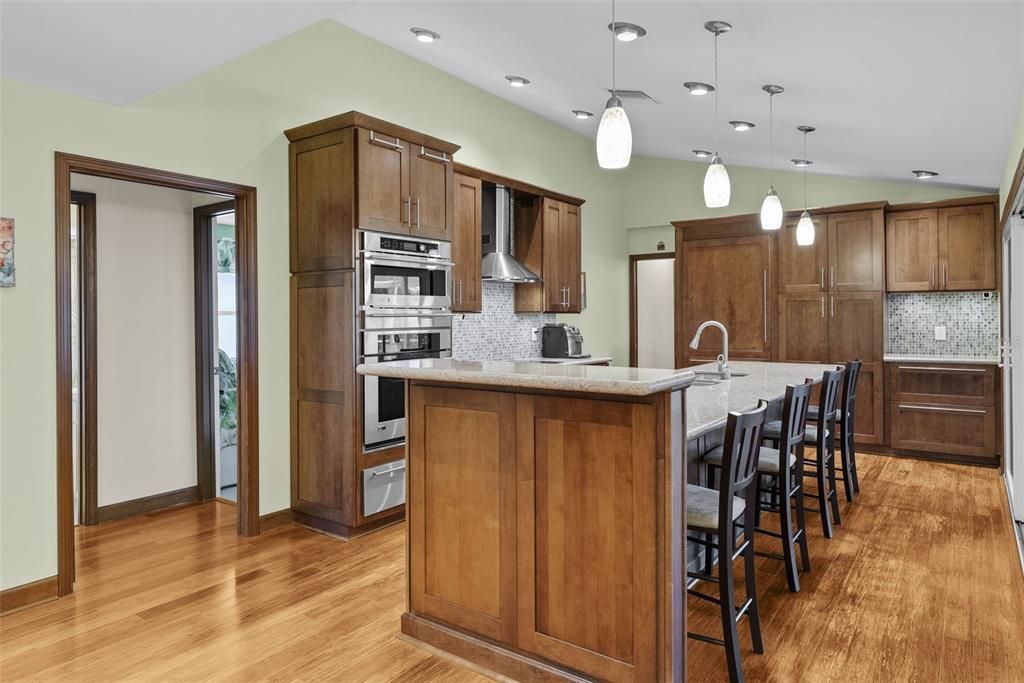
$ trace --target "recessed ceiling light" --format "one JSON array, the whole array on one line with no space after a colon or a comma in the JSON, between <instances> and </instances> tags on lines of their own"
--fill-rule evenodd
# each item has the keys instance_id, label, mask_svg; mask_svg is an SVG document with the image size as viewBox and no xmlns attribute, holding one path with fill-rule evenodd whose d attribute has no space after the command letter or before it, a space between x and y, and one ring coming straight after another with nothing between
<instances>
[{"instance_id":1,"label":"recessed ceiling light","mask_svg":"<svg viewBox=\"0 0 1024 683\"><path fill-rule=\"evenodd\" d=\"M712 85L700 82L685 82L684 85L689 91L690 95L701 96L712 92L716 89Z\"/></svg>"},{"instance_id":2,"label":"recessed ceiling light","mask_svg":"<svg viewBox=\"0 0 1024 683\"><path fill-rule=\"evenodd\" d=\"M529 84L531 82L527 79L519 76L509 75L505 77L511 86L519 88L523 87Z\"/></svg>"},{"instance_id":3,"label":"recessed ceiling light","mask_svg":"<svg viewBox=\"0 0 1024 683\"><path fill-rule=\"evenodd\" d=\"M695 149L691 151L700 159L709 158L714 155L712 152L705 150Z\"/></svg>"},{"instance_id":4,"label":"recessed ceiling light","mask_svg":"<svg viewBox=\"0 0 1024 683\"><path fill-rule=\"evenodd\" d=\"M744 132L749 130L755 127L755 124L750 122L745 121L733 120L728 123L733 127L735 131L740 132Z\"/></svg>"},{"instance_id":5,"label":"recessed ceiling light","mask_svg":"<svg viewBox=\"0 0 1024 683\"><path fill-rule=\"evenodd\" d=\"M608 25L609 30L613 31L618 40L624 42L630 42L646 35L647 31L641 26L625 22L615 22Z\"/></svg>"},{"instance_id":6,"label":"recessed ceiling light","mask_svg":"<svg viewBox=\"0 0 1024 683\"><path fill-rule=\"evenodd\" d=\"M428 29L417 27L410 28L410 30L415 36L418 41L426 43L431 43L438 40L442 37L437 33Z\"/></svg>"},{"instance_id":7,"label":"recessed ceiling light","mask_svg":"<svg viewBox=\"0 0 1024 683\"><path fill-rule=\"evenodd\" d=\"M572 114L573 114L575 118L582 120L588 119L593 117L593 113L588 111L582 110L572 110Z\"/></svg>"},{"instance_id":8,"label":"recessed ceiling light","mask_svg":"<svg viewBox=\"0 0 1024 683\"><path fill-rule=\"evenodd\" d=\"M937 172L925 170L915 170L911 172L915 175L917 179L922 180L933 178L940 174Z\"/></svg>"},{"instance_id":9,"label":"recessed ceiling light","mask_svg":"<svg viewBox=\"0 0 1024 683\"><path fill-rule=\"evenodd\" d=\"M798 159L794 158L796 159L791 159L791 161L795 166L799 168L803 168L808 166L813 165L813 161L805 159Z\"/></svg>"}]
</instances>

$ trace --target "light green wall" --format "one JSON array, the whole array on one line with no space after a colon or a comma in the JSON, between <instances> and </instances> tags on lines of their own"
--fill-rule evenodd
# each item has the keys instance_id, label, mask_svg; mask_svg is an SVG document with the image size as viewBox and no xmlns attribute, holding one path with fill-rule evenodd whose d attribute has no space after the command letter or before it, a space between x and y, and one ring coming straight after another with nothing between
<instances>
[{"instance_id":1,"label":"light green wall","mask_svg":"<svg viewBox=\"0 0 1024 683\"><path fill-rule=\"evenodd\" d=\"M1018 116L1010 143L1002 181L999 192L1000 196L1000 216L1005 210L1006 204L1014 198L1009 196L1010 188L1017 167L1024 153L1024 86L1021 87L1022 93Z\"/></svg>"},{"instance_id":2,"label":"light green wall","mask_svg":"<svg viewBox=\"0 0 1024 683\"><path fill-rule=\"evenodd\" d=\"M136 104L116 107L5 79L0 87L0 213L17 218L18 287L0 293L0 589L18 585L56 573L53 151L58 150L253 185L258 188L260 435L260 512L267 513L289 506L287 142L280 131L352 108L461 144L459 161L588 199L583 211L583 267L588 273L590 310L574 318L586 336L588 351L624 362L628 356L626 254L650 235L627 233L627 226L665 226L670 220L720 214L704 209L700 192L704 164L636 158L627 171L598 170L592 141L336 24L323 22ZM812 203L820 204L882 199L904 201L964 194L932 187L811 176ZM735 198L727 213L756 212L765 188L765 171L732 168ZM788 174L776 183L788 207L797 195L798 179Z\"/></svg>"},{"instance_id":3,"label":"light green wall","mask_svg":"<svg viewBox=\"0 0 1024 683\"><path fill-rule=\"evenodd\" d=\"M5 79L2 83L2 213L17 218L18 287L0 292L3 318L0 332L2 387L0 526L0 587L5 588L56 574L54 253L53 152L58 150L254 185L258 188L260 435L260 512L267 513L289 506L288 253L287 143L282 130L327 116L354 109L461 144L460 161L588 199L583 211L583 267L589 271L590 310L577 318L593 353L626 359L625 235L615 173L598 169L590 140L332 22L323 22L136 104L116 107Z\"/></svg>"}]
</instances>

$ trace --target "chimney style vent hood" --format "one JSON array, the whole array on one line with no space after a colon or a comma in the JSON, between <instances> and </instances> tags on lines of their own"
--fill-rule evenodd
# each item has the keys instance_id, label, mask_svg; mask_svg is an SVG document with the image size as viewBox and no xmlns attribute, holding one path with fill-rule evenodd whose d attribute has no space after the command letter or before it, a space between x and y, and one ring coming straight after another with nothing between
<instances>
[{"instance_id":1,"label":"chimney style vent hood","mask_svg":"<svg viewBox=\"0 0 1024 683\"><path fill-rule=\"evenodd\" d=\"M511 237L514 227L513 195L510 189L501 185L485 185L483 189L482 214L484 250L482 261L481 275L483 280L521 283L540 282L541 278L516 260L511 254Z\"/></svg>"}]
</instances>

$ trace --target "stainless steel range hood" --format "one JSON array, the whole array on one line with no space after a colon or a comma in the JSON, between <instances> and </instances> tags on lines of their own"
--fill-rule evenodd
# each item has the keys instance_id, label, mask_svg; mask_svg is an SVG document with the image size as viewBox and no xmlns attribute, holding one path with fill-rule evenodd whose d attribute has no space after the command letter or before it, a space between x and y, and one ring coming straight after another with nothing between
<instances>
[{"instance_id":1,"label":"stainless steel range hood","mask_svg":"<svg viewBox=\"0 0 1024 683\"><path fill-rule=\"evenodd\" d=\"M516 260L511 253L511 237L514 227L513 195L510 189L502 185L484 186L483 193L483 232L485 241L481 272L483 280L510 282L540 282L541 278Z\"/></svg>"}]
</instances>

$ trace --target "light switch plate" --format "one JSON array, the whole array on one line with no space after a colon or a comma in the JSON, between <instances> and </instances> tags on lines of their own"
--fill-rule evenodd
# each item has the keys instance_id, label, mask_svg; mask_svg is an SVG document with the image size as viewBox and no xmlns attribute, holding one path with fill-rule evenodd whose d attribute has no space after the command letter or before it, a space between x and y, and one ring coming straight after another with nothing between
<instances>
[{"instance_id":1,"label":"light switch plate","mask_svg":"<svg viewBox=\"0 0 1024 683\"><path fill-rule=\"evenodd\" d=\"M937 341L945 341L947 338L947 331L946 326L935 326L934 331L934 339Z\"/></svg>"}]
</instances>

